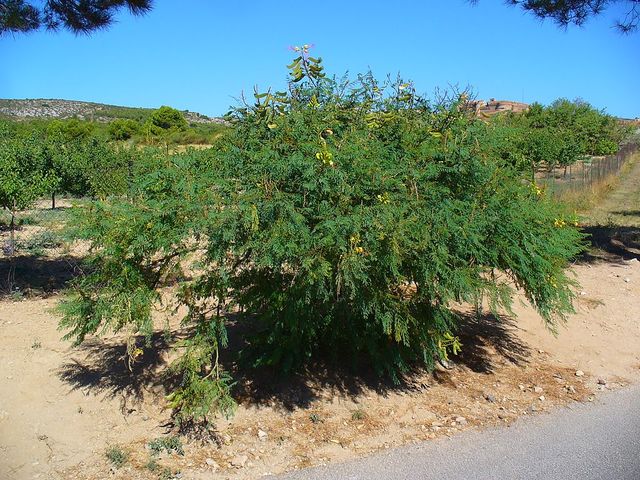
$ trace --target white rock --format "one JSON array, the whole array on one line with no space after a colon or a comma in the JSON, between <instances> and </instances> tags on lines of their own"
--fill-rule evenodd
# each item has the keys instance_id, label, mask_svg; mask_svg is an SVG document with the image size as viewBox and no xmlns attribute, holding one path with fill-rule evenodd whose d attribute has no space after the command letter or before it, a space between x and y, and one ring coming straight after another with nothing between
<instances>
[{"instance_id":1,"label":"white rock","mask_svg":"<svg viewBox=\"0 0 640 480\"><path fill-rule=\"evenodd\" d=\"M219 467L218 463L214 460L210 458L206 458L205 463L215 471L216 471Z\"/></svg>"},{"instance_id":2,"label":"white rock","mask_svg":"<svg viewBox=\"0 0 640 480\"><path fill-rule=\"evenodd\" d=\"M246 455L237 455L231 459L230 462L231 466L238 468L243 468L246 464L248 460L248 456Z\"/></svg>"},{"instance_id":3,"label":"white rock","mask_svg":"<svg viewBox=\"0 0 640 480\"><path fill-rule=\"evenodd\" d=\"M534 388L534 392L537 393L541 393L543 392L543 388L538 386L535 386Z\"/></svg>"},{"instance_id":4,"label":"white rock","mask_svg":"<svg viewBox=\"0 0 640 480\"><path fill-rule=\"evenodd\" d=\"M466 418L461 416L459 416L455 418L455 422L460 425L465 425L468 423Z\"/></svg>"},{"instance_id":5,"label":"white rock","mask_svg":"<svg viewBox=\"0 0 640 480\"><path fill-rule=\"evenodd\" d=\"M267 439L268 435L268 433L260 429L259 428L257 435L260 440L264 441Z\"/></svg>"},{"instance_id":6,"label":"white rock","mask_svg":"<svg viewBox=\"0 0 640 480\"><path fill-rule=\"evenodd\" d=\"M580 370L578 370L575 372L575 376L579 377L583 377L584 376L584 372Z\"/></svg>"}]
</instances>

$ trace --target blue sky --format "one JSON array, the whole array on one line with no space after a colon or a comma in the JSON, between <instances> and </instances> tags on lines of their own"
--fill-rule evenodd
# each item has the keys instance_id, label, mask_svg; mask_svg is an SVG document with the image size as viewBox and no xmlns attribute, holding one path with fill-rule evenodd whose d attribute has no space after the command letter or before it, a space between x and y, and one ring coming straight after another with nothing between
<instances>
[{"instance_id":1,"label":"blue sky","mask_svg":"<svg viewBox=\"0 0 640 480\"><path fill-rule=\"evenodd\" d=\"M293 54L286 47L306 43L316 44L312 54L322 56L329 74L359 73L371 68L378 77L399 73L413 81L419 91L430 95L435 88L454 84L473 87L477 97L548 103L559 97L580 97L616 116L640 117L640 34L623 36L611 27L618 10L589 21L584 28L570 27L565 31L548 22L541 22L518 9L506 7L502 0L482 0L474 7L464 0L383 2L373 1L280 1L158 0L152 12L142 18L121 14L116 25L88 37L62 32L41 32L0 38L0 98L59 98L154 108L164 104L212 115L224 114L243 90L251 94L253 86L282 88L285 84L286 66Z\"/></svg>"}]
</instances>

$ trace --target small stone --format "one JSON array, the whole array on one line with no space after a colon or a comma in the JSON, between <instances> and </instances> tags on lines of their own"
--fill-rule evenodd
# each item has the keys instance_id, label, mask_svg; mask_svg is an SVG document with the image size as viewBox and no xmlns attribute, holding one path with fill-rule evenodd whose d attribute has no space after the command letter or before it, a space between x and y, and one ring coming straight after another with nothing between
<instances>
[{"instance_id":1,"label":"small stone","mask_svg":"<svg viewBox=\"0 0 640 480\"><path fill-rule=\"evenodd\" d=\"M606 380L602 378L598 378L597 383L599 385L603 385L603 386L607 384L607 381Z\"/></svg>"},{"instance_id":2,"label":"small stone","mask_svg":"<svg viewBox=\"0 0 640 480\"><path fill-rule=\"evenodd\" d=\"M534 392L537 393L541 393L543 392L543 388L538 386L535 386L534 388Z\"/></svg>"},{"instance_id":3,"label":"small stone","mask_svg":"<svg viewBox=\"0 0 640 480\"><path fill-rule=\"evenodd\" d=\"M575 372L575 376L578 377L582 377L584 376L584 372L580 370L578 370Z\"/></svg>"},{"instance_id":4,"label":"small stone","mask_svg":"<svg viewBox=\"0 0 640 480\"><path fill-rule=\"evenodd\" d=\"M248 460L248 456L246 455L237 455L230 460L230 465L236 468L243 468L246 464Z\"/></svg>"},{"instance_id":5,"label":"small stone","mask_svg":"<svg viewBox=\"0 0 640 480\"><path fill-rule=\"evenodd\" d=\"M627 283L631 282L630 281L630 279L628 278L624 278L624 281Z\"/></svg>"},{"instance_id":6,"label":"small stone","mask_svg":"<svg viewBox=\"0 0 640 480\"><path fill-rule=\"evenodd\" d=\"M260 429L259 429L257 434L258 438L262 441L264 441L267 439L268 435L268 433Z\"/></svg>"},{"instance_id":7,"label":"small stone","mask_svg":"<svg viewBox=\"0 0 640 480\"><path fill-rule=\"evenodd\" d=\"M540 396L539 399L542 403L543 402L545 401L545 396Z\"/></svg>"},{"instance_id":8,"label":"small stone","mask_svg":"<svg viewBox=\"0 0 640 480\"><path fill-rule=\"evenodd\" d=\"M463 426L468 424L466 423L468 423L466 418L461 416L459 416L455 418L455 422L460 425Z\"/></svg>"},{"instance_id":9,"label":"small stone","mask_svg":"<svg viewBox=\"0 0 640 480\"><path fill-rule=\"evenodd\" d=\"M491 403L495 403L496 401L496 397L493 395L489 393L490 394L485 394L484 398L489 402Z\"/></svg>"},{"instance_id":10,"label":"small stone","mask_svg":"<svg viewBox=\"0 0 640 480\"><path fill-rule=\"evenodd\" d=\"M584 296L588 294L584 291L581 291L580 294L582 296Z\"/></svg>"},{"instance_id":11,"label":"small stone","mask_svg":"<svg viewBox=\"0 0 640 480\"><path fill-rule=\"evenodd\" d=\"M215 471L219 468L219 466L217 462L211 458L207 458L205 461L206 464Z\"/></svg>"}]
</instances>

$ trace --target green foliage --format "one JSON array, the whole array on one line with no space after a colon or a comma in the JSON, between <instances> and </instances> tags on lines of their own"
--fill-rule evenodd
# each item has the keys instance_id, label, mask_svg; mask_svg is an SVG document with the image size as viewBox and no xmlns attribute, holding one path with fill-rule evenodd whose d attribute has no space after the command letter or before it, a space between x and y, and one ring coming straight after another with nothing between
<instances>
[{"instance_id":1,"label":"green foliage","mask_svg":"<svg viewBox=\"0 0 640 480\"><path fill-rule=\"evenodd\" d=\"M59 179L50 171L46 167L46 149L34 134L28 137L15 136L6 130L0 132L0 207L12 213L12 222L16 212L29 208L38 198L50 191L59 183Z\"/></svg>"},{"instance_id":2,"label":"green foliage","mask_svg":"<svg viewBox=\"0 0 640 480\"><path fill-rule=\"evenodd\" d=\"M309 47L302 47L292 69L287 92L255 93L255 103L241 105L227 116L234 127L207 152L190 152L156 161L155 166L135 177L126 197L97 201L76 211L73 235L92 244L89 274L78 279L63 308L61 327L77 342L98 331L123 331L150 336L155 327L152 313L161 300L160 291L183 270L190 274L173 288L175 304L187 312L182 319L190 334L176 346L181 355L170 368L181 381L168 398L179 422L205 419L212 413L232 414L231 379L218 360L220 349L227 347L226 314L233 311L257 330L241 357L257 366L271 366L289 372L320 356L342 364L366 364L395 379L418 364L430 366L462 348L456 334L459 320L452 308L453 304L487 301L493 311L510 310L514 286L521 289L551 330L572 311L573 283L565 272L569 260L582 249L582 237L563 208L546 197L493 148L479 142L491 137L493 126L474 119L464 107L467 97L455 93L434 103L417 95L412 84L401 79L380 83L369 73L351 81L325 78L320 60L309 56ZM146 345L131 345L128 351L133 362Z\"/></svg>"},{"instance_id":3,"label":"green foliage","mask_svg":"<svg viewBox=\"0 0 640 480\"><path fill-rule=\"evenodd\" d=\"M173 436L169 437L164 437L158 438L149 442L148 445L149 448L154 455L160 455L163 451L168 454L175 453L179 455L184 455L184 451L181 439L177 436Z\"/></svg>"},{"instance_id":4,"label":"green foliage","mask_svg":"<svg viewBox=\"0 0 640 480\"><path fill-rule=\"evenodd\" d=\"M168 130L172 129L177 130L185 130L188 125L182 113L174 108L167 106L162 106L152 113L148 121L152 127L162 130Z\"/></svg>"},{"instance_id":5,"label":"green foliage","mask_svg":"<svg viewBox=\"0 0 640 480\"><path fill-rule=\"evenodd\" d=\"M108 461L117 469L122 467L128 462L130 457L130 453L119 446L113 445L114 446L109 446L105 452L105 455Z\"/></svg>"},{"instance_id":6,"label":"green foliage","mask_svg":"<svg viewBox=\"0 0 640 480\"><path fill-rule=\"evenodd\" d=\"M141 125L137 122L133 120L129 119L116 119L109 124L109 134L111 139L121 141L128 140L141 131Z\"/></svg>"},{"instance_id":7,"label":"green foliage","mask_svg":"<svg viewBox=\"0 0 640 480\"><path fill-rule=\"evenodd\" d=\"M367 416L365 411L361 409L357 409L352 412L351 419L355 421L360 421L366 419Z\"/></svg>"},{"instance_id":8,"label":"green foliage","mask_svg":"<svg viewBox=\"0 0 640 480\"><path fill-rule=\"evenodd\" d=\"M52 120L47 124L46 131L48 137L57 137L64 141L86 140L93 136L96 126L92 122L82 121L75 119L70 119L68 120Z\"/></svg>"},{"instance_id":9,"label":"green foliage","mask_svg":"<svg viewBox=\"0 0 640 480\"><path fill-rule=\"evenodd\" d=\"M52 0L34 2L25 0L4 0L0 5L0 35L20 32L25 33L44 28L51 30L63 28L75 33L89 33L109 26L114 20L115 13L119 10L125 8L134 15L141 15L149 11L152 7L151 0L135 0L85 1L81 2Z\"/></svg>"},{"instance_id":10,"label":"green foliage","mask_svg":"<svg viewBox=\"0 0 640 480\"><path fill-rule=\"evenodd\" d=\"M630 133L630 129L622 125L614 118L594 108L582 100L569 101L560 98L547 107L535 103L523 114L498 115L493 117L482 141L483 145L493 153L519 168L534 171L540 168L552 169L557 166L568 166L587 156L616 154L619 146Z\"/></svg>"}]
</instances>

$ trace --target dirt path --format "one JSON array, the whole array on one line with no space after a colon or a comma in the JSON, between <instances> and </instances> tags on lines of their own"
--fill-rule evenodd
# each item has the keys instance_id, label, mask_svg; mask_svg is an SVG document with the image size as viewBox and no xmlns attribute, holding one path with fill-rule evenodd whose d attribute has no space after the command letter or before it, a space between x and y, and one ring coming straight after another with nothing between
<instances>
[{"instance_id":1,"label":"dirt path","mask_svg":"<svg viewBox=\"0 0 640 480\"><path fill-rule=\"evenodd\" d=\"M0 478L10 480L32 479L170 478L179 470L183 479L225 478L246 479L344 460L415 441L451 435L468 428L507 423L519 417L587 398L604 390L640 380L640 249L640 162L634 164L611 195L588 217L595 242L602 250L592 252L575 264L574 270L581 287L576 304L577 311L555 337L546 331L540 318L531 309L516 302L517 320L467 317L462 332L464 348L453 369L416 376L400 387L371 383L364 379L321 376L298 377L272 389L258 400L245 395L234 419L217 421L219 444L186 443L184 456L166 453L154 459L145 444L150 440L167 435L168 412L162 409L164 388L156 372L166 359L160 335L157 340L160 352L132 373L125 367L123 338L94 339L79 349L60 339L54 308L57 298L0 301L0 462ZM129 461L117 470L105 459L105 448L116 445L129 453ZM253 379L243 378L237 391L251 391Z\"/></svg>"}]
</instances>

